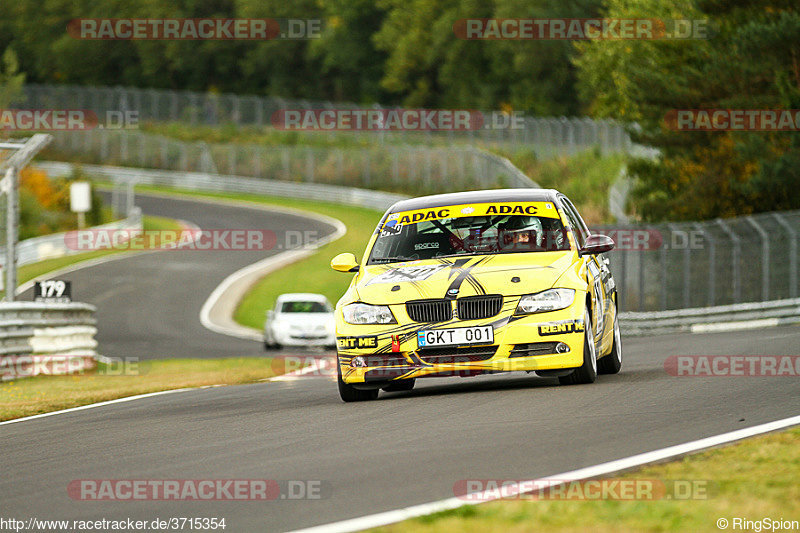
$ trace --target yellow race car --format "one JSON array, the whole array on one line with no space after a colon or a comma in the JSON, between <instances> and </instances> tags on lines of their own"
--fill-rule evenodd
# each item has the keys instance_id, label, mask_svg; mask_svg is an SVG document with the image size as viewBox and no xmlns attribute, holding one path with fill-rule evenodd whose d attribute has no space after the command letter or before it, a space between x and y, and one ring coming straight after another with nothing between
<instances>
[{"instance_id":1,"label":"yellow race car","mask_svg":"<svg viewBox=\"0 0 800 533\"><path fill-rule=\"evenodd\" d=\"M331 262L332 269L356 274L335 310L338 357L338 388L344 402L377 399L380 390L391 391L411 390L419 377L468 376L507 371L535 371L538 376L557 377L562 384L593 383L598 373L618 373L622 365L616 287L603 253L615 247L610 237L591 233L571 202L559 191L540 189L512 189L464 192L424 197L397 202L385 213L368 243L361 264L351 252L338 255Z\"/></svg>"}]
</instances>

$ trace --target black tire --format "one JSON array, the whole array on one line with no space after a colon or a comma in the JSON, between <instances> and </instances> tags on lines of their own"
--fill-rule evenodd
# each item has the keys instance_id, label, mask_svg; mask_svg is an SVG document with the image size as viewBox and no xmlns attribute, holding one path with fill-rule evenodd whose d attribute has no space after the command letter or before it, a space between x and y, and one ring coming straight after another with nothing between
<instances>
[{"instance_id":1,"label":"black tire","mask_svg":"<svg viewBox=\"0 0 800 533\"><path fill-rule=\"evenodd\" d=\"M387 392L396 392L409 391L413 389L415 385L416 380L412 378L413 379L406 379L394 381L388 386L381 389Z\"/></svg>"},{"instance_id":2,"label":"black tire","mask_svg":"<svg viewBox=\"0 0 800 533\"><path fill-rule=\"evenodd\" d=\"M596 347L592 325L589 315L587 310L584 316L585 331L584 340L584 351L583 364L568 375L558 377L559 381L562 385L585 384L593 383L597 377L597 368Z\"/></svg>"},{"instance_id":3,"label":"black tire","mask_svg":"<svg viewBox=\"0 0 800 533\"><path fill-rule=\"evenodd\" d=\"M598 361L598 374L616 374L620 371L622 364L621 337L618 322L618 317L615 316L614 327L614 338L611 352Z\"/></svg>"},{"instance_id":4,"label":"black tire","mask_svg":"<svg viewBox=\"0 0 800 533\"><path fill-rule=\"evenodd\" d=\"M340 397L345 403L364 401L377 400L379 393L379 389L365 390L357 389L345 383L342 378L340 372L337 372L338 389L339 391Z\"/></svg>"}]
</instances>

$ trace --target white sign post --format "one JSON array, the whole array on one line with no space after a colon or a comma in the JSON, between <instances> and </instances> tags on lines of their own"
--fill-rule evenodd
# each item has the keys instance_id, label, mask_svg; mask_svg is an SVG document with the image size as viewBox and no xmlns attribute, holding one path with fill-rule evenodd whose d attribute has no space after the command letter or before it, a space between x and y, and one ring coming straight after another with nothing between
<instances>
[{"instance_id":1,"label":"white sign post","mask_svg":"<svg viewBox=\"0 0 800 533\"><path fill-rule=\"evenodd\" d=\"M70 184L70 205L71 211L77 213L78 217L78 229L84 229L85 225L85 213L91 209L91 197L90 182L74 182Z\"/></svg>"},{"instance_id":2,"label":"white sign post","mask_svg":"<svg viewBox=\"0 0 800 533\"><path fill-rule=\"evenodd\" d=\"M5 177L0 182L1 192L7 196L6 209L6 260L5 265L6 295L5 300L12 303L15 299L17 286L17 246L19 223L18 188L19 170L25 167L31 159L53 139L52 135L46 134L36 134L28 139L17 141L0 141L0 149L14 151L11 156L0 162L0 172L5 172Z\"/></svg>"}]
</instances>

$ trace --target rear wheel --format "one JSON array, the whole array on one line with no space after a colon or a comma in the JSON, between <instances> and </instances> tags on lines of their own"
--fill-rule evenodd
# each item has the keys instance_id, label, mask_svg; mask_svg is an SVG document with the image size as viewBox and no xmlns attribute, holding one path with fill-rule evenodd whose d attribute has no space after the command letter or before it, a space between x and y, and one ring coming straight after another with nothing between
<instances>
[{"instance_id":1,"label":"rear wheel","mask_svg":"<svg viewBox=\"0 0 800 533\"><path fill-rule=\"evenodd\" d=\"M602 358L598 362L598 372L601 374L615 374L619 372L622 364L621 341L620 331L617 316L615 316L613 345L610 353Z\"/></svg>"},{"instance_id":2,"label":"rear wheel","mask_svg":"<svg viewBox=\"0 0 800 533\"><path fill-rule=\"evenodd\" d=\"M409 391L413 389L415 385L415 379L408 379L398 380L393 382L389 385L381 390L388 392L394 392Z\"/></svg>"},{"instance_id":3,"label":"rear wheel","mask_svg":"<svg viewBox=\"0 0 800 533\"><path fill-rule=\"evenodd\" d=\"M368 401L377 399L379 394L379 389L363 390L357 389L343 381L340 369L337 372L339 394L342 400L347 403L351 402Z\"/></svg>"},{"instance_id":4,"label":"rear wheel","mask_svg":"<svg viewBox=\"0 0 800 533\"><path fill-rule=\"evenodd\" d=\"M584 327L585 331L583 364L568 375L558 377L559 381L562 385L581 384L593 383L596 379L597 375L597 367L596 348L593 329L588 311L584 314Z\"/></svg>"}]
</instances>

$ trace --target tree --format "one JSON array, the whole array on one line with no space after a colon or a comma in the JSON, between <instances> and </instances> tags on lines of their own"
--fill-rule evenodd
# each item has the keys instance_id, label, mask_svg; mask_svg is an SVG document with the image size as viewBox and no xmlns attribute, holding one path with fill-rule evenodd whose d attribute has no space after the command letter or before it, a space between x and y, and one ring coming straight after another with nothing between
<instances>
[{"instance_id":1,"label":"tree","mask_svg":"<svg viewBox=\"0 0 800 533\"><path fill-rule=\"evenodd\" d=\"M800 18L793 3L744 0L734 3L712 0L697 4L683 0L667 0L656 5L640 0L608 0L606 16L624 18L706 19L715 21L712 38L699 40L603 41L579 44L580 56L574 61L579 71L579 91L591 112L596 116L620 118L640 124L641 132L632 131L635 140L661 150L658 160L633 160L628 172L638 180L632 196L635 209L645 220L700 219L800 207L798 172L791 167L798 160L796 133L762 132L696 132L672 130L664 117L678 109L791 109L799 107Z\"/></svg>"},{"instance_id":2,"label":"tree","mask_svg":"<svg viewBox=\"0 0 800 533\"><path fill-rule=\"evenodd\" d=\"M0 109L6 108L21 94L25 79L25 74L19 72L19 66L16 55L12 49L7 47L0 58Z\"/></svg>"}]
</instances>

